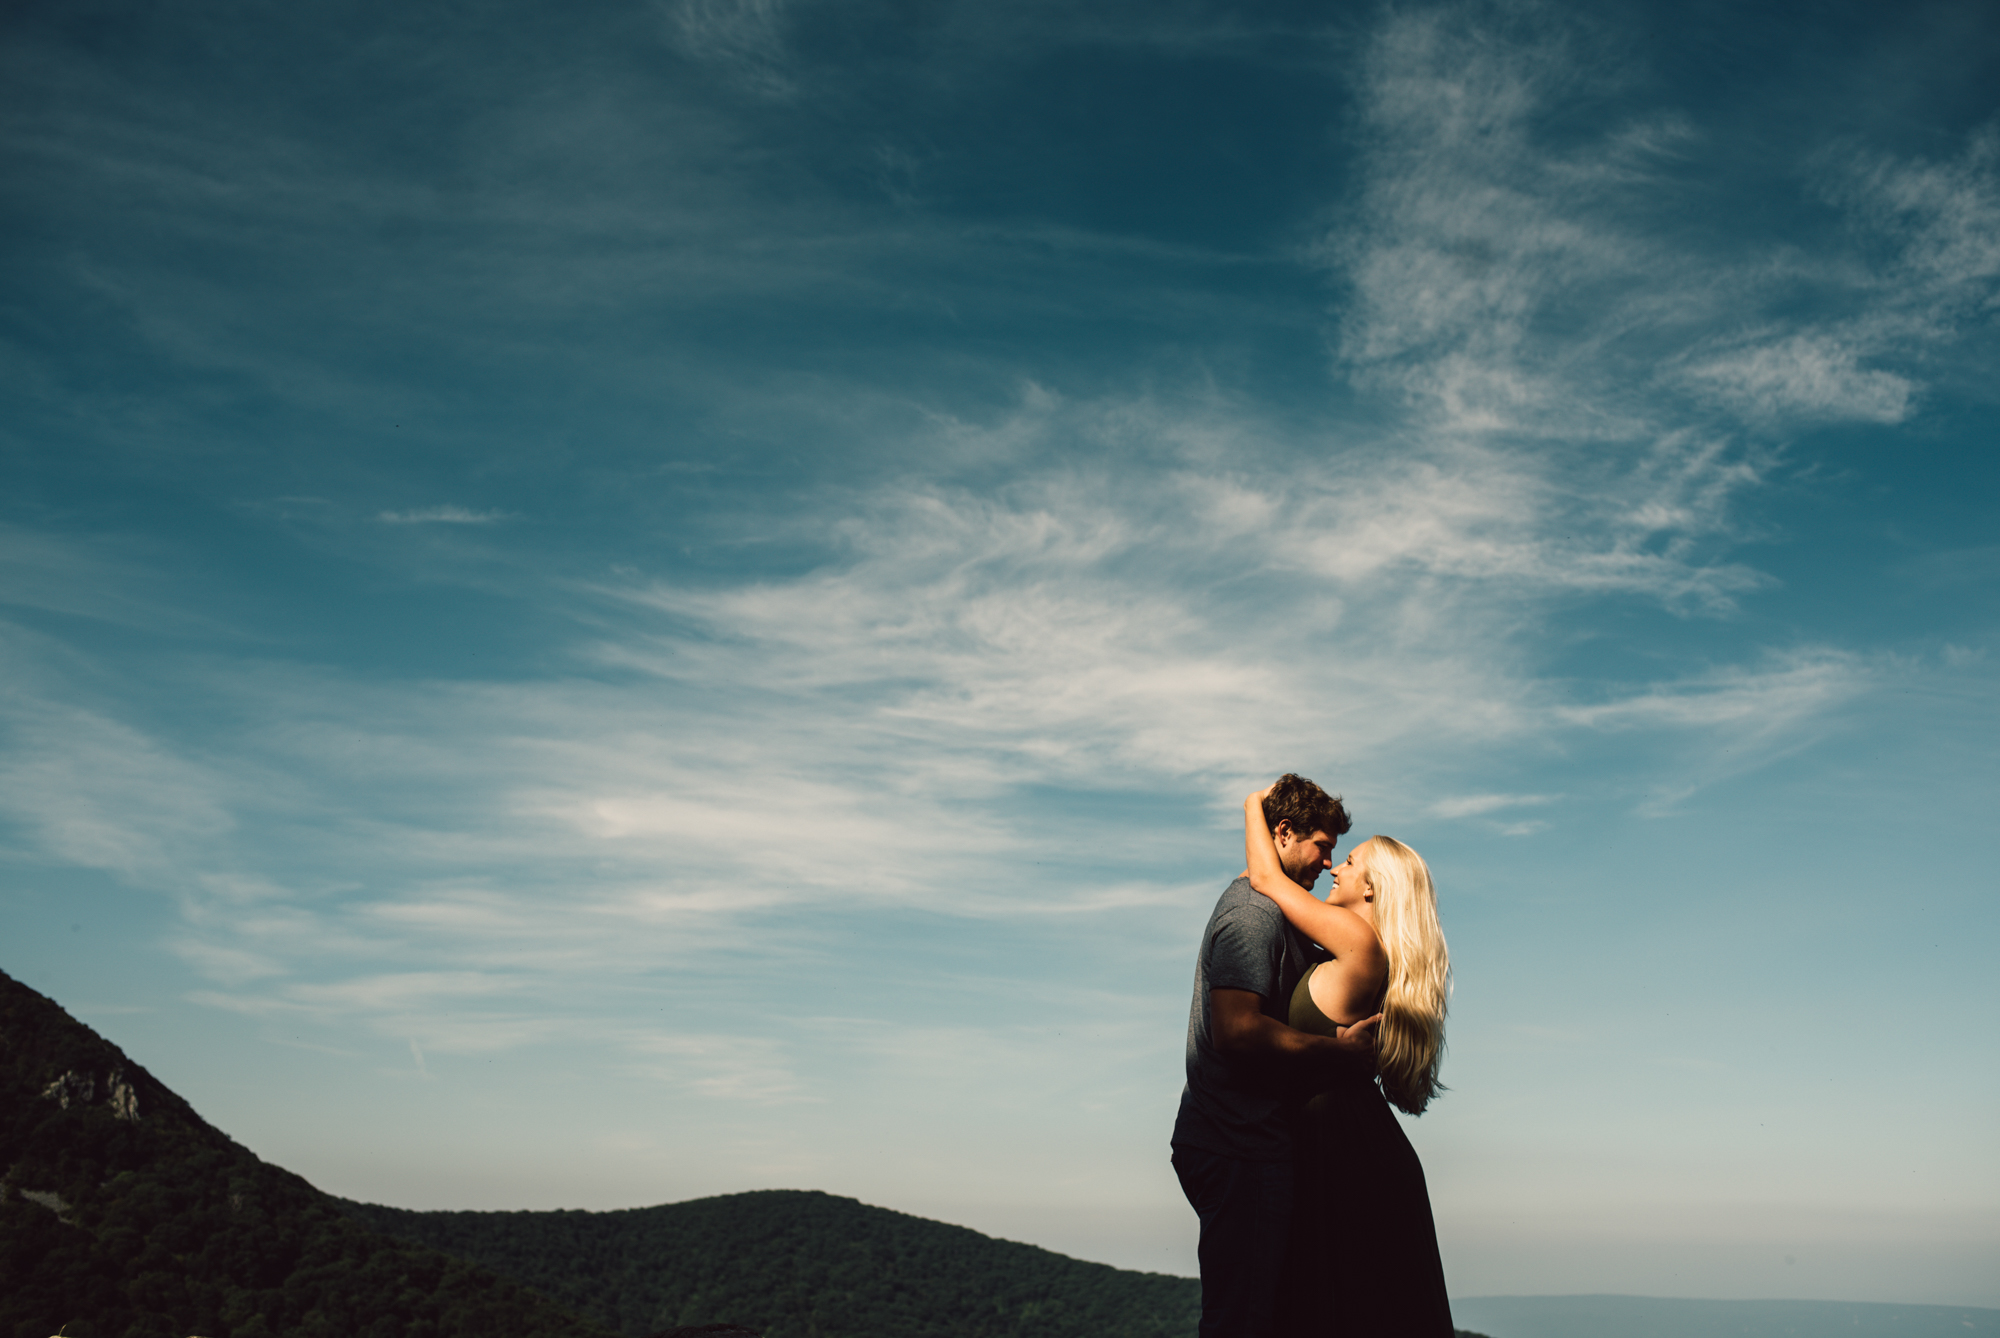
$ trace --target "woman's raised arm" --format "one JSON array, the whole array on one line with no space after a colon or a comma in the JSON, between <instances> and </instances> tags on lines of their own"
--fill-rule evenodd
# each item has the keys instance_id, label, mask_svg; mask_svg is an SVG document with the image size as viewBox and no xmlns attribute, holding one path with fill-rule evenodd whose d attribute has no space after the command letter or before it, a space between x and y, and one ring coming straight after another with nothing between
<instances>
[{"instance_id":1,"label":"woman's raised arm","mask_svg":"<svg viewBox=\"0 0 2000 1338\"><path fill-rule=\"evenodd\" d=\"M1344 907L1331 906L1314 897L1285 873L1262 803L1269 793L1268 787L1247 797L1244 804L1247 875L1254 890L1275 902L1295 929L1337 956L1353 944L1374 939L1374 931L1365 921Z\"/></svg>"}]
</instances>

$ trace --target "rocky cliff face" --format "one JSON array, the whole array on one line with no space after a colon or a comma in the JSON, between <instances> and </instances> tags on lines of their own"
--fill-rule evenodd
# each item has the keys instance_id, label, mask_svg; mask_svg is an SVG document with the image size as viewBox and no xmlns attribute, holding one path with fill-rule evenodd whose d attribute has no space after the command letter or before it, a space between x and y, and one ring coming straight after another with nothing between
<instances>
[{"instance_id":1,"label":"rocky cliff face","mask_svg":"<svg viewBox=\"0 0 2000 1338\"><path fill-rule=\"evenodd\" d=\"M67 1070L43 1090L42 1095L58 1102L61 1109L68 1110L72 1104L88 1105L95 1101L101 1086L97 1077L91 1073ZM136 1122L139 1117L139 1100L136 1086L125 1078L124 1068L120 1066L111 1069L101 1084L108 1107L115 1118Z\"/></svg>"}]
</instances>

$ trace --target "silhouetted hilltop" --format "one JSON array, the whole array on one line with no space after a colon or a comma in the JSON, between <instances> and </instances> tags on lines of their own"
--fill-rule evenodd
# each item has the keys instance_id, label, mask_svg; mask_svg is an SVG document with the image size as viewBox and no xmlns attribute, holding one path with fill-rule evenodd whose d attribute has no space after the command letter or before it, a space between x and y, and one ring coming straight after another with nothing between
<instances>
[{"instance_id":1,"label":"silhouetted hilltop","mask_svg":"<svg viewBox=\"0 0 2000 1338\"><path fill-rule=\"evenodd\" d=\"M45 1338L60 1331L72 1338L391 1338L603 1338L597 1327L564 1313L516 1283L434 1250L381 1237L346 1216L307 1182L254 1156L198 1117L185 1101L47 998L0 972L0 1317L0 1338Z\"/></svg>"},{"instance_id":2,"label":"silhouetted hilltop","mask_svg":"<svg viewBox=\"0 0 2000 1338\"><path fill-rule=\"evenodd\" d=\"M932 1338L946 1334L977 1338L1187 1338L1199 1320L1200 1283L1192 1279L1116 1269L820 1192L761 1191L616 1212L418 1212L360 1204L343 1205L368 1227L483 1263L617 1332L639 1338L668 1326L731 1319L773 1338Z\"/></svg>"}]
</instances>

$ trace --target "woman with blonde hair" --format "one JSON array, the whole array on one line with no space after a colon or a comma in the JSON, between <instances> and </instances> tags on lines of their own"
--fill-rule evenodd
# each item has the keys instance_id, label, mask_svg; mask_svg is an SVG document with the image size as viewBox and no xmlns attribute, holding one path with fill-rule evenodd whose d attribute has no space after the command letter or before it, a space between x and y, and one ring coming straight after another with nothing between
<instances>
[{"instance_id":1,"label":"woman with blonde hair","mask_svg":"<svg viewBox=\"0 0 2000 1338\"><path fill-rule=\"evenodd\" d=\"M1290 1026L1326 1036L1379 1012L1378 1077L1344 1076L1303 1102L1294 1153L1298 1182L1278 1332L1297 1338L1451 1338L1453 1327L1423 1169L1389 1105L1418 1116L1443 1088L1438 1080L1450 963L1427 864L1412 848L1383 835L1361 842L1333 872L1333 889L1323 903L1286 875L1264 815L1265 790L1245 799L1247 875L1254 890L1275 902L1293 927L1328 953L1301 978L1290 1001Z\"/></svg>"}]
</instances>

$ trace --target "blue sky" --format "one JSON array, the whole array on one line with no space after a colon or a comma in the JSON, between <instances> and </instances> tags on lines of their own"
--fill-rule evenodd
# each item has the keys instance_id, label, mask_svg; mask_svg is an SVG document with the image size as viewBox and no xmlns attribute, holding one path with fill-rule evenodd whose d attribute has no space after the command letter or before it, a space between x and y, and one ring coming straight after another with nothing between
<instances>
[{"instance_id":1,"label":"blue sky","mask_svg":"<svg viewBox=\"0 0 2000 1338\"><path fill-rule=\"evenodd\" d=\"M1431 860L1457 970L1444 1099L1417 1122L1453 1290L2000 1303L1995 855L1996 323L2000 269L2000 15L1983 5L830 5L801 0L665 0L653 4L16 6L5 21L0 332L0 964L104 1031L250 1147L336 1193L414 1207L622 1207L769 1186L819 1188L1128 1266L1192 1273L1194 1226L1166 1163L1195 940L1238 856L1237 801L1282 769L1305 771Z\"/></svg>"}]
</instances>

